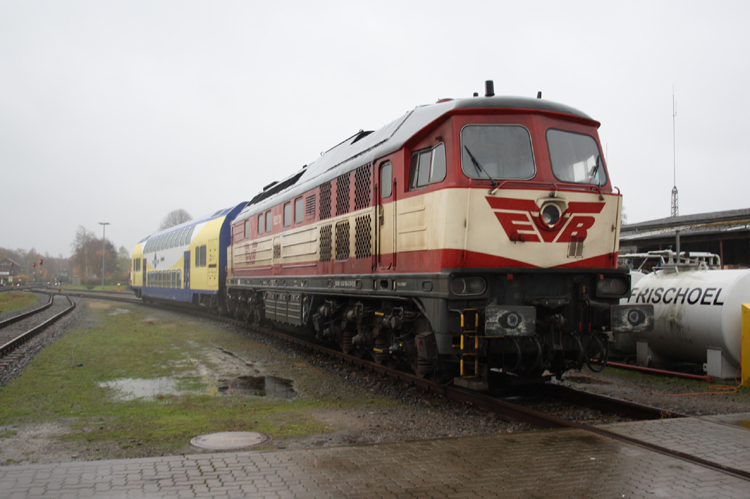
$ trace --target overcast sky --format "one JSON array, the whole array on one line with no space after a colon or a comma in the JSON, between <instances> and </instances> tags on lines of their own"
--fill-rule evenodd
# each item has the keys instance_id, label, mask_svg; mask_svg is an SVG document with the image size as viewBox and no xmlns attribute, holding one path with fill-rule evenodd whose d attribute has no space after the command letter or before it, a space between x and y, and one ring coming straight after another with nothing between
<instances>
[{"instance_id":1,"label":"overcast sky","mask_svg":"<svg viewBox=\"0 0 750 499\"><path fill-rule=\"evenodd\" d=\"M747 208L750 65L750 1L628 1L354 1L54 1L0 0L0 247L32 249L55 256L68 256L78 225L101 235L100 222L108 222L106 238L129 249L156 229L166 213L182 207L196 217L251 198L265 185L288 175L360 129L377 129L418 105L483 92L484 80L493 79L497 95L536 95L577 108L601 122L600 134L613 183L623 192L625 209L630 223L669 216L673 177L672 92L676 97L676 162L681 214Z\"/></svg>"}]
</instances>

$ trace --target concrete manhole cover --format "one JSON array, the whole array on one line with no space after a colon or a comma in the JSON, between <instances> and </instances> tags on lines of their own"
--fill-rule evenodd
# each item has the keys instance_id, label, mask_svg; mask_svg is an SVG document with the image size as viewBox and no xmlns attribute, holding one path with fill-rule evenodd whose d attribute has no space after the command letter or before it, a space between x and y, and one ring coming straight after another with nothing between
<instances>
[{"instance_id":1,"label":"concrete manhole cover","mask_svg":"<svg viewBox=\"0 0 750 499\"><path fill-rule=\"evenodd\" d=\"M210 450L224 450L241 449L256 446L270 441L271 437L262 433L254 432L217 432L219 433L206 434L193 438L190 442L192 446Z\"/></svg>"}]
</instances>

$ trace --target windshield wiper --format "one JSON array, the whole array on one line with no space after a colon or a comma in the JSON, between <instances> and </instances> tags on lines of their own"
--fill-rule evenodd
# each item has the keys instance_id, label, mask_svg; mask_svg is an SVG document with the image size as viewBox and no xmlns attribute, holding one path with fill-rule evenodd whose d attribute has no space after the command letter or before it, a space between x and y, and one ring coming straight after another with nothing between
<instances>
[{"instance_id":1,"label":"windshield wiper","mask_svg":"<svg viewBox=\"0 0 750 499\"><path fill-rule=\"evenodd\" d=\"M600 155L596 155L596 163L592 170L590 175L590 179L589 183L593 183L590 181L593 181L596 175L600 165L601 159L600 160Z\"/></svg>"},{"instance_id":2,"label":"windshield wiper","mask_svg":"<svg viewBox=\"0 0 750 499\"><path fill-rule=\"evenodd\" d=\"M470 151L468 147L464 146L471 159L473 164L478 171L485 174L491 182L493 187L493 190L497 190L498 187L495 181L484 169L479 163Z\"/></svg>"}]
</instances>

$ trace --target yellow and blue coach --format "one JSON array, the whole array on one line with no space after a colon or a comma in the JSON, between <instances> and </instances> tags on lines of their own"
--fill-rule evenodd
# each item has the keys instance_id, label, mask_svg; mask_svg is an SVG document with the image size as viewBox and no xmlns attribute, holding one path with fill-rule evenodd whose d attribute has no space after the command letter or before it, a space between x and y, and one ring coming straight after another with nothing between
<instances>
[{"instance_id":1,"label":"yellow and blue coach","mask_svg":"<svg viewBox=\"0 0 750 499\"><path fill-rule=\"evenodd\" d=\"M227 251L231 238L231 221L248 203L244 202L214 213L153 234L140 241L133 250L132 260L131 285L136 295L146 301L160 300L186 303L213 308L218 307L226 279Z\"/></svg>"}]
</instances>

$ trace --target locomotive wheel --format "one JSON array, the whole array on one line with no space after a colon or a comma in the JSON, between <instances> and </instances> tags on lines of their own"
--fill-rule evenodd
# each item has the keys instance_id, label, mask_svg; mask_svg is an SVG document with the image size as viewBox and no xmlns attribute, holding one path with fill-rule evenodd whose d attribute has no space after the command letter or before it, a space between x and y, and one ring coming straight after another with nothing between
<instances>
[{"instance_id":1,"label":"locomotive wheel","mask_svg":"<svg viewBox=\"0 0 750 499\"><path fill-rule=\"evenodd\" d=\"M381 365L385 365L390 362L391 357L388 352L389 342L386 334L381 333L381 335L376 338L374 347L373 356L375 362Z\"/></svg>"},{"instance_id":2,"label":"locomotive wheel","mask_svg":"<svg viewBox=\"0 0 750 499\"><path fill-rule=\"evenodd\" d=\"M433 373L435 369L435 363L427 359L420 358L417 354L415 356L411 363L412 368L414 372L418 377L423 378L430 378Z\"/></svg>"},{"instance_id":3,"label":"locomotive wheel","mask_svg":"<svg viewBox=\"0 0 750 499\"><path fill-rule=\"evenodd\" d=\"M354 349L352 341L353 336L353 332L346 330L342 330L342 335L341 339L340 344L342 351L346 354L350 354Z\"/></svg>"}]
</instances>

